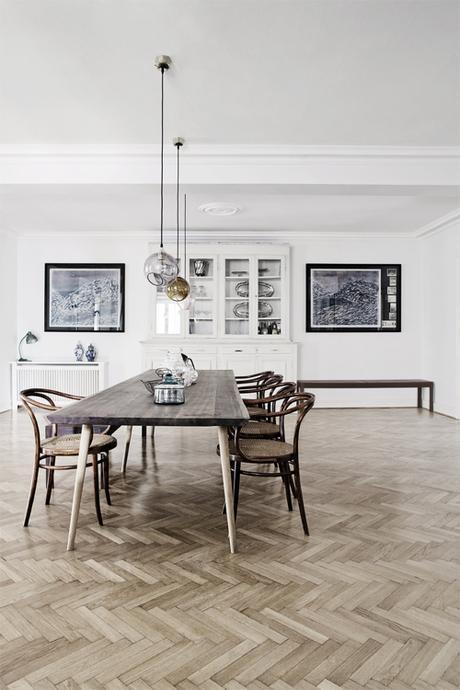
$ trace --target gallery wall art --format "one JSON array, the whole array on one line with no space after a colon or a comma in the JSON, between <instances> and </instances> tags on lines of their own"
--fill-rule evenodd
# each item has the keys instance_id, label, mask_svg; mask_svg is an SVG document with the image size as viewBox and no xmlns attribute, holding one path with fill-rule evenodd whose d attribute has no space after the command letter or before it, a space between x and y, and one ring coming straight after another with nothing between
<instances>
[{"instance_id":1,"label":"gallery wall art","mask_svg":"<svg viewBox=\"0 0 460 690\"><path fill-rule=\"evenodd\" d=\"M401 264L306 264L306 302L307 310L306 331L311 332L401 332Z\"/></svg>"},{"instance_id":2,"label":"gallery wall art","mask_svg":"<svg viewBox=\"0 0 460 690\"><path fill-rule=\"evenodd\" d=\"M45 268L45 331L74 332L124 332L124 324L125 264L56 264L46 263Z\"/></svg>"}]
</instances>

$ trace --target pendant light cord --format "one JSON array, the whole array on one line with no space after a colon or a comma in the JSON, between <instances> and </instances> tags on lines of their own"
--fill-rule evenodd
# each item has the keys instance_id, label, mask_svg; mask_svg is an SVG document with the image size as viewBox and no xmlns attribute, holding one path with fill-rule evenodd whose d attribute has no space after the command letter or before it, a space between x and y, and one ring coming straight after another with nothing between
<instances>
[{"instance_id":1,"label":"pendant light cord","mask_svg":"<svg viewBox=\"0 0 460 690\"><path fill-rule=\"evenodd\" d=\"M180 216L179 186L180 182L179 175L179 155L180 143L176 144L177 151L176 174L176 257L178 265L179 266L180 251L179 246L179 238Z\"/></svg>"},{"instance_id":2,"label":"pendant light cord","mask_svg":"<svg viewBox=\"0 0 460 690\"><path fill-rule=\"evenodd\" d=\"M186 251L187 247L187 239L186 235L187 231L187 224L186 226L187 218L187 196L188 195L184 194L184 278L187 279L187 255Z\"/></svg>"},{"instance_id":3,"label":"pendant light cord","mask_svg":"<svg viewBox=\"0 0 460 690\"><path fill-rule=\"evenodd\" d=\"M164 202L164 74L165 68L161 65L161 160L160 191L160 248L163 249L163 224Z\"/></svg>"}]
</instances>

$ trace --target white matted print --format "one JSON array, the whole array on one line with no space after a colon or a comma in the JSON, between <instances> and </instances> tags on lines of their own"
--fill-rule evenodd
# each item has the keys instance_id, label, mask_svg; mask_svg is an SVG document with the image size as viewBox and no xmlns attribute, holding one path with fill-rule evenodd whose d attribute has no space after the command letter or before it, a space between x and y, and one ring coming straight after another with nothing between
<instances>
[{"instance_id":1,"label":"white matted print","mask_svg":"<svg viewBox=\"0 0 460 690\"><path fill-rule=\"evenodd\" d=\"M377 269L321 268L312 268L310 282L310 297L312 308L312 327L330 328L379 328L381 324L381 272Z\"/></svg>"},{"instance_id":2,"label":"white matted print","mask_svg":"<svg viewBox=\"0 0 460 690\"><path fill-rule=\"evenodd\" d=\"M45 330L74 331L116 331L120 332L124 330L124 264L46 264L45 269Z\"/></svg>"}]
</instances>

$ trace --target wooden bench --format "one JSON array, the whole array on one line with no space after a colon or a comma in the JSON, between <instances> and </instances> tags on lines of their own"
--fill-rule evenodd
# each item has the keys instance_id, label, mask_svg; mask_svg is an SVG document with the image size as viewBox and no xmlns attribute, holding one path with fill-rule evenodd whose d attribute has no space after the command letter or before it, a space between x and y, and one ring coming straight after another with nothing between
<instances>
[{"instance_id":1,"label":"wooden bench","mask_svg":"<svg viewBox=\"0 0 460 690\"><path fill-rule=\"evenodd\" d=\"M299 392L312 389L327 388L345 388L349 389L362 388L417 388L417 407L422 409L422 394L423 388L429 388L429 411L433 413L434 393L434 382L429 380L419 379L355 380L310 380L305 379L296 381Z\"/></svg>"}]
</instances>

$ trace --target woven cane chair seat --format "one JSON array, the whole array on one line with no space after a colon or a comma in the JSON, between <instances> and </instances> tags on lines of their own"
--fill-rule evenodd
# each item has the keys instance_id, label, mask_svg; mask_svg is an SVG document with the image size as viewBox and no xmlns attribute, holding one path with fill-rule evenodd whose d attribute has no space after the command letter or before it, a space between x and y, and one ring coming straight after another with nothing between
<instances>
[{"instance_id":1,"label":"woven cane chair seat","mask_svg":"<svg viewBox=\"0 0 460 690\"><path fill-rule=\"evenodd\" d=\"M241 450L247 458L261 458L272 459L280 458L292 455L294 450L292 444L276 440L255 438L240 438L239 443ZM235 456L237 453L234 442L230 440L230 454Z\"/></svg>"},{"instance_id":2,"label":"woven cane chair seat","mask_svg":"<svg viewBox=\"0 0 460 690\"><path fill-rule=\"evenodd\" d=\"M279 425L270 422L264 421L251 421L244 425L241 432L243 437L250 436L263 436L270 435L277 436L280 434L280 430Z\"/></svg>"},{"instance_id":3,"label":"woven cane chair seat","mask_svg":"<svg viewBox=\"0 0 460 690\"><path fill-rule=\"evenodd\" d=\"M44 453L55 456L74 456L79 454L81 434L69 434L45 439L41 443L41 447ZM91 454L98 454L102 452L108 451L116 447L117 441L114 437L103 434L94 434L92 440L88 453Z\"/></svg>"}]
</instances>

